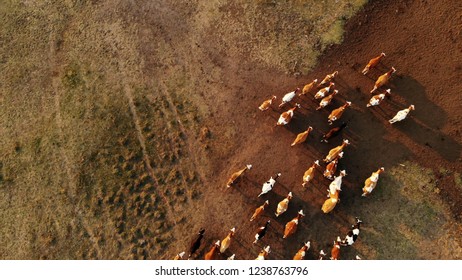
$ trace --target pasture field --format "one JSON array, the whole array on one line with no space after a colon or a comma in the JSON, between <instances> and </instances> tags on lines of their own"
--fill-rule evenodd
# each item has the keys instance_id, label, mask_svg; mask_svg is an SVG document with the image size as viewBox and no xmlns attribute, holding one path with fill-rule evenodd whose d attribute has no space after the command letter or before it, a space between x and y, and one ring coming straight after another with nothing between
<instances>
[{"instance_id":1,"label":"pasture field","mask_svg":"<svg viewBox=\"0 0 462 280\"><path fill-rule=\"evenodd\" d=\"M202 246L194 258L201 259L216 239L223 239L230 228L237 227L237 232L229 250L219 257L224 259L235 252L237 259L254 259L264 245L271 245L270 259L291 259L303 242L312 241L307 259L315 259L320 249L329 252L335 238L346 234L356 215L363 220L360 237L353 247L342 248L341 259L352 259L358 254L364 259L462 259L462 177L461 94L462 50L460 14L462 7L454 1L374 0L277 1L273 0L240 1L191 1L65 0L61 1L7 0L0 2L0 226L0 259L170 259L179 252L188 250L190 242L201 226L206 229ZM315 180L304 190L301 185L303 172L317 159L321 160L331 148L340 144L343 138L351 140L337 169L346 171L339 203L331 214L322 214L321 209L330 181L322 177L322 168L317 169ZM288 126L274 127L279 115L290 107L276 108L284 94L336 70L340 72L335 81L339 93L325 110L316 111L317 104L311 96L296 97L302 107ZM378 108L365 108L375 79L393 65L398 71L389 84L393 94ZM325 144L318 141L330 127L327 123L328 112L347 101L354 103L341 118L349 123L342 135ZM382 165L386 168L374 192L366 198L360 196L365 178ZM281 238L285 223L294 217L300 208L306 213L295 235L286 240ZM249 163L254 166L235 187L225 191L226 181L231 174ZM386 120L410 104L417 106L409 118L392 126ZM257 199L263 183L279 171L282 176L271 193ZM378 67L365 76L360 73L367 61L383 51L387 55ZM273 212L290 190L295 194L288 211L276 219ZM255 232L268 218L273 222L266 236L257 246L252 244ZM295 136L309 125L315 127L305 144L289 147ZM249 223L252 212L267 199L271 202L263 217ZM257 106L274 94L279 98L269 111L260 112Z\"/></svg>"}]
</instances>

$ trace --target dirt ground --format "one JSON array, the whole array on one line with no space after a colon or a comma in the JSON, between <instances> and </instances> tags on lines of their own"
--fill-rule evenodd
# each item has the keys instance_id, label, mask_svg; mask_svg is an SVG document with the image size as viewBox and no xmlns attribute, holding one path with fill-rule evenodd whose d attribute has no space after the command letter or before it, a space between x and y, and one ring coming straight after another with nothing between
<instances>
[{"instance_id":1,"label":"dirt ground","mask_svg":"<svg viewBox=\"0 0 462 280\"><path fill-rule=\"evenodd\" d=\"M436 188L428 196L437 195L451 210L450 220L461 221L460 186L456 186L454 172L461 172L460 96L456 92L459 87L460 63L455 57L461 57L460 19L455 12L461 10L451 2L427 3L423 1L373 1L346 24L346 35L342 44L328 49L322 56L317 66L307 75L290 75L246 65L244 61L234 62L224 58L222 82L225 88L234 88L228 96L206 95L204 101L215 109L208 126L218 148L211 144L210 156L214 165L212 183L217 189L207 189L203 199L207 209L214 209L204 213L202 222L198 219L197 227L202 226L208 229L206 251L214 240L226 235L224 228L238 227L238 246L232 252L244 259L255 257L261 246L268 244L273 248L272 259L291 258L304 241L311 240L314 249L309 257L314 259L319 249L328 250L336 236L346 232L355 215L366 221L356 250L347 248L343 257L353 259L356 252L364 258L393 259L430 259L461 258L460 238L451 244L452 252L445 253L428 244L441 244L456 239L460 232L458 224L447 234L429 233L437 221L424 209L412 208L411 203L424 203L411 194L408 198L396 199L405 183L391 183L392 175L385 175L382 188L391 187L388 195L375 193L366 200L360 197L362 183L372 172L382 165L392 173L409 160L434 172ZM301 188L301 175L314 160L323 158L330 148L341 143L340 137L328 144L318 143L322 133L329 129L326 119L328 110L315 111L316 104L309 98L299 99L303 107L287 127L272 129L281 111L275 107L263 113L256 109L261 102L274 94L280 98L283 94L316 78L320 79L335 70L339 71L339 78L335 80L340 92L328 109L336 108L346 100L352 101L353 105L342 117L349 125L342 137L349 139L353 144L347 148L345 158L340 161L339 170L346 169L349 175L344 180L345 188L341 195L341 202L332 214L324 215L320 210L329 181L319 177L306 191ZM378 109L365 108L374 79L392 66L397 67L397 74L390 84L393 96ZM251 244L257 227L263 224L267 217L252 223L245 219L267 198L272 203L267 214L272 222L268 235L259 247ZM246 176L246 180L228 193L222 193L223 184L231 173L247 164L251 163L255 166ZM300 226L300 230L292 240L282 240L283 225L292 218L301 207L307 214ZM280 182L272 194L257 199L261 184L277 172L282 172ZM413 103L417 109L405 122L391 126L387 122L395 112ZM289 211L276 220L273 214L276 204L291 190L294 194ZM364 77L360 72L366 62L383 51L387 55L380 66ZM298 147L289 147L296 134L306 129L309 124L315 128L306 143ZM408 169L399 176L415 176L409 187L416 187L415 192L421 192L419 184L426 185L418 167L412 175ZM222 145L229 147L224 157L220 150ZM207 221L214 221L215 226L203 226ZM234 132L231 137L224 137L230 130ZM411 210L405 210L407 204Z\"/></svg>"},{"instance_id":2,"label":"dirt ground","mask_svg":"<svg viewBox=\"0 0 462 280\"><path fill-rule=\"evenodd\" d=\"M8 19L25 26L24 32L6 28L2 32L2 135L0 191L2 234L0 257L4 259L170 259L179 252L186 251L199 228L206 228L204 240L195 258L200 260L215 241L224 238L230 228L237 227L237 233L229 250L218 258L223 259L234 253L237 259L254 259L263 246L271 245L270 259L291 259L303 242L312 241L307 259L315 259L320 249L329 252L335 237L344 236L357 215L364 221L359 239L353 247L342 248L341 259L353 259L356 254L366 259L462 259L461 223L462 219L461 101L462 43L462 6L454 1L370 1L362 8L363 1L324 1L308 8L301 2L256 1L252 3L218 1L166 1L136 5L129 1L70 1L49 9L33 1L23 1L20 6L3 5L3 13L12 7ZM316 112L317 104L311 96L295 98L302 106L290 124L284 127L274 127L278 116L291 105L260 112L258 107L264 99L276 94L278 105L283 94L336 70L340 72L335 81L339 93L327 108ZM317 171L315 180L304 190L301 185L303 172L316 160L324 158L328 151L341 143L343 137L351 141L337 169L346 171L339 203L331 214L322 214L321 209L330 181L322 177L323 165ZM397 71L389 84L392 94L379 108L365 108L375 79L393 65ZM347 100L353 102L341 118L349 123L343 134L326 144L319 141L328 128L327 114ZM371 197L361 198L361 189L366 178L381 165L386 169ZM283 227L300 209L306 213L295 234L287 239L282 239ZM254 166L235 187L225 191L227 177L247 163ZM262 183L279 171L283 174L272 192L258 199ZM416 108L405 121L390 126L387 120L412 103ZM273 215L277 204L290 190L294 195L287 212L277 218ZM365 76L360 72L368 60L381 52L387 53L382 63ZM269 219L271 223L268 233L258 245L252 244L256 229ZM314 128L306 143L290 148L292 140L309 125ZM253 211L268 198L270 205L263 216L253 222L248 221Z\"/></svg>"}]
</instances>

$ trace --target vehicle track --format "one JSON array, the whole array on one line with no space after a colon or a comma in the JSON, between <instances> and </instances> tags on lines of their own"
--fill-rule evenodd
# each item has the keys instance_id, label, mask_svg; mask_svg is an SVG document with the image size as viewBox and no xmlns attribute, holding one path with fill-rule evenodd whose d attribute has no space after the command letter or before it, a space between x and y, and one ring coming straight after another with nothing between
<instances>
[{"instance_id":1,"label":"vehicle track","mask_svg":"<svg viewBox=\"0 0 462 280\"><path fill-rule=\"evenodd\" d=\"M77 201L77 185L76 173L73 169L71 160L68 156L64 147L60 146L60 151L68 179L69 190L67 194L74 207L73 211L80 221L84 229L90 237L90 240L97 254L97 259L103 259L104 255L98 243L98 240L94 232L88 223L88 219ZM61 106L61 91L59 86L60 82L59 78L62 71L61 67L58 63L59 52L56 50L57 40L57 32L55 29L50 35L49 39L50 45L49 53L50 69L56 70L57 74L52 77L52 88L54 92L54 97L56 113L55 119L59 134L60 142L64 143L64 126L60 108Z\"/></svg>"}]
</instances>

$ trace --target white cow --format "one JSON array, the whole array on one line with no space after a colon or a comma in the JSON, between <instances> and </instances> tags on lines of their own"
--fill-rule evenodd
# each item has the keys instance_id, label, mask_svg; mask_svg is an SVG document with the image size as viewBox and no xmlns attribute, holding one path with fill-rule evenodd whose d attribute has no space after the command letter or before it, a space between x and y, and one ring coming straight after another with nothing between
<instances>
[{"instance_id":1,"label":"white cow","mask_svg":"<svg viewBox=\"0 0 462 280\"><path fill-rule=\"evenodd\" d=\"M297 90L288 93L283 96L281 104L279 105L279 109L280 108L285 104L291 101L296 95L300 90L300 88L295 89Z\"/></svg>"},{"instance_id":2,"label":"white cow","mask_svg":"<svg viewBox=\"0 0 462 280\"><path fill-rule=\"evenodd\" d=\"M267 182L264 183L262 187L262 192L257 196L259 197L264 194L269 193L267 192L271 191L275 184L277 179L281 176L281 173L277 173L275 177L274 176L274 180L272 176Z\"/></svg>"},{"instance_id":3,"label":"white cow","mask_svg":"<svg viewBox=\"0 0 462 280\"><path fill-rule=\"evenodd\" d=\"M330 195L336 195L334 194L338 191L341 191L342 178L347 175L345 170L342 170L339 176L336 176L329 186L329 193L328 198L329 196Z\"/></svg>"},{"instance_id":4,"label":"white cow","mask_svg":"<svg viewBox=\"0 0 462 280\"><path fill-rule=\"evenodd\" d=\"M391 119L389 121L390 124L392 124L396 122L404 120L406 118L410 111L415 110L415 106L414 105L410 105L408 108L398 111L396 115Z\"/></svg>"}]
</instances>

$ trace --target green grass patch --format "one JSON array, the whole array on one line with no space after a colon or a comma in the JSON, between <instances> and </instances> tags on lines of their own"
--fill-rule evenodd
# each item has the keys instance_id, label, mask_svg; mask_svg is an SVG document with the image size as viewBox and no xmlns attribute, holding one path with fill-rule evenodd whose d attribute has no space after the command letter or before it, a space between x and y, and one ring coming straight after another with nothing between
<instances>
[{"instance_id":1,"label":"green grass patch","mask_svg":"<svg viewBox=\"0 0 462 280\"><path fill-rule=\"evenodd\" d=\"M456 187L460 189L462 192L462 177L461 173L455 172L454 175L454 180Z\"/></svg>"},{"instance_id":2,"label":"green grass patch","mask_svg":"<svg viewBox=\"0 0 462 280\"><path fill-rule=\"evenodd\" d=\"M422 259L426 253L431 252L437 253L435 248L424 247L424 243L436 239L445 234L444 227L450 219L449 211L436 193L436 178L433 171L422 167L412 162L406 162L401 165L389 168L380 178L377 186L373 193L369 196L358 214L365 221L362 236L364 243L376 249L376 259Z\"/></svg>"},{"instance_id":3,"label":"green grass patch","mask_svg":"<svg viewBox=\"0 0 462 280\"><path fill-rule=\"evenodd\" d=\"M323 46L327 46L333 44L338 44L342 42L344 29L343 28L344 24L344 20L340 19L332 23L328 30L324 33L322 34L321 39L321 43Z\"/></svg>"},{"instance_id":4,"label":"green grass patch","mask_svg":"<svg viewBox=\"0 0 462 280\"><path fill-rule=\"evenodd\" d=\"M82 76L80 72L80 67L77 63L73 63L69 65L64 69L64 75L62 79L63 84L67 87L71 89L74 89L78 87L78 86L82 86L84 83Z\"/></svg>"}]
</instances>

